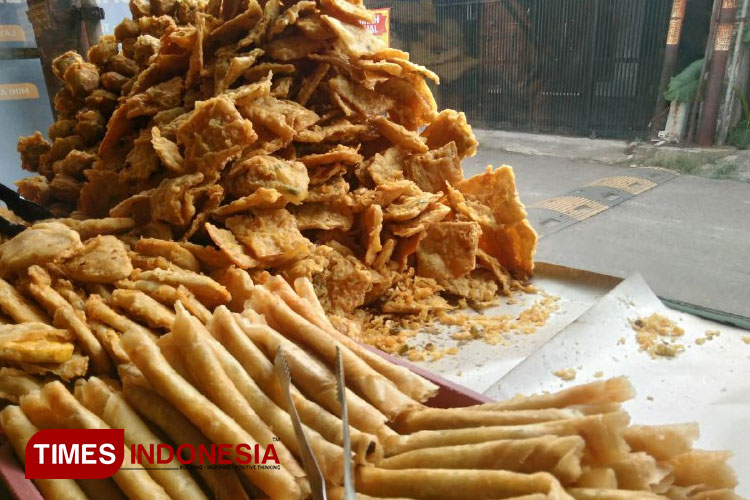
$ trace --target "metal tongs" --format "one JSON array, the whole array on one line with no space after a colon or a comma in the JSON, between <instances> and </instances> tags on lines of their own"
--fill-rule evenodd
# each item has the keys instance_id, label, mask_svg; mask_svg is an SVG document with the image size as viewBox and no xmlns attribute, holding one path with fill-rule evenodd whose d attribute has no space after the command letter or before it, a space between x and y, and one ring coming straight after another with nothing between
<instances>
[{"instance_id":1,"label":"metal tongs","mask_svg":"<svg viewBox=\"0 0 750 500\"><path fill-rule=\"evenodd\" d=\"M279 348L275 357L274 363L282 388L298 441L300 445L300 453L304 469L308 477L312 492L313 500L328 500L324 478L305 433L291 394L291 379L288 365L282 349ZM343 426L344 474L344 500L357 500L354 485L351 457L351 448L345 390L343 361L340 350L337 346L336 361L336 370L337 394L341 407L341 418Z\"/></svg>"},{"instance_id":2,"label":"metal tongs","mask_svg":"<svg viewBox=\"0 0 750 500\"><path fill-rule=\"evenodd\" d=\"M282 348L279 346L274 362L275 368L281 384L295 432L300 448L300 453L303 467L308 477L312 492L312 496L314 500L327 500L325 481L319 466L307 439L300 419L292 398L291 391L291 380L289 368L285 357Z\"/></svg>"},{"instance_id":3,"label":"metal tongs","mask_svg":"<svg viewBox=\"0 0 750 500\"><path fill-rule=\"evenodd\" d=\"M3 201L7 207L23 219L27 221L34 221L52 218L52 214L44 207L24 198L15 191L4 184L0 183L0 201ZM1 216L0 217L0 233L4 235L12 237L18 234L24 230L26 226L12 222Z\"/></svg>"},{"instance_id":4,"label":"metal tongs","mask_svg":"<svg viewBox=\"0 0 750 500\"><path fill-rule=\"evenodd\" d=\"M344 471L344 500L357 500L357 496L355 491L351 455L351 450L350 433L348 415L348 410L346 402L346 391L343 360L340 349L337 345L336 352L336 370L337 394L339 402L341 406L341 416L343 431Z\"/></svg>"}]
</instances>

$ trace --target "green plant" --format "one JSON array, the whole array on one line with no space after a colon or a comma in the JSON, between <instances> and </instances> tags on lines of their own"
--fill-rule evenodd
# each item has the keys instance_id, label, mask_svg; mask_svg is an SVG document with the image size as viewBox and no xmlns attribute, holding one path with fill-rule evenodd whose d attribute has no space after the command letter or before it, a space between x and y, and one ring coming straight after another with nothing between
<instances>
[{"instance_id":1,"label":"green plant","mask_svg":"<svg viewBox=\"0 0 750 500\"><path fill-rule=\"evenodd\" d=\"M739 96L742 105L743 117L737 124L727 138L727 142L735 146L740 149L746 149L750 148L750 109L746 95L735 85L734 90Z\"/></svg>"},{"instance_id":2,"label":"green plant","mask_svg":"<svg viewBox=\"0 0 750 500\"><path fill-rule=\"evenodd\" d=\"M681 72L675 76L671 78L667 88L664 93L664 98L668 101L675 101L687 103L694 102L698 89L700 76L703 64L703 59L699 59L688 66Z\"/></svg>"},{"instance_id":3,"label":"green plant","mask_svg":"<svg viewBox=\"0 0 750 500\"><path fill-rule=\"evenodd\" d=\"M681 155L674 159L673 163L667 166L684 174L690 174L694 175L699 173L701 169L701 162L699 158L685 154L686 155Z\"/></svg>"},{"instance_id":4,"label":"green plant","mask_svg":"<svg viewBox=\"0 0 750 500\"><path fill-rule=\"evenodd\" d=\"M711 170L708 176L709 178L718 179L731 179L735 178L736 171L738 170L738 164L731 162L722 162L715 168Z\"/></svg>"}]
</instances>

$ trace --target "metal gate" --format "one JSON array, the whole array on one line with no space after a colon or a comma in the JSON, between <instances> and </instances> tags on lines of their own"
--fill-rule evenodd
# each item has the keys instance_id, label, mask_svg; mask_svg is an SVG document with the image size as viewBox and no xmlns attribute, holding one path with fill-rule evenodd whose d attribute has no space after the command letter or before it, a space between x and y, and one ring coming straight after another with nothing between
<instances>
[{"instance_id":1,"label":"metal gate","mask_svg":"<svg viewBox=\"0 0 750 500\"><path fill-rule=\"evenodd\" d=\"M374 0L366 3L370 7L391 7L391 45L409 51L414 61L426 65L441 76L441 85L434 90L440 106L465 111L472 123L485 127L591 136L632 138L645 136L655 103L672 0Z\"/></svg>"}]
</instances>

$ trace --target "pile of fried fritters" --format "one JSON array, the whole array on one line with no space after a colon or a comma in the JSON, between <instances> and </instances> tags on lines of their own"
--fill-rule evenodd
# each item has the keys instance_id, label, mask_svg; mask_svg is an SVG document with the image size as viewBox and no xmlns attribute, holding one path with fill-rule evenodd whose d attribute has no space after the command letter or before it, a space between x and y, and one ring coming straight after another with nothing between
<instances>
[{"instance_id":1,"label":"pile of fried fritters","mask_svg":"<svg viewBox=\"0 0 750 500\"><path fill-rule=\"evenodd\" d=\"M409 54L386 46L360 24L373 16L359 1L335 0L208 2L161 0L132 2L133 19L126 19L89 51L87 60L72 51L55 58L53 71L66 85L54 98L58 119L49 129L50 143L39 133L18 141L24 168L39 174L18 182L19 192L71 221L110 216L136 222L122 239L132 245L141 237L187 242L216 257L204 272L231 265L247 270L258 281L264 273L279 274L291 281L299 277L309 278L329 312L350 312L364 305L389 314L419 314L447 308L446 295L483 302L509 290L514 279L524 279L532 273L536 235L518 198L512 170L504 166L464 180L461 160L476 153L477 142L462 112L438 110L426 80L438 81L437 75L409 60Z\"/></svg>"}]
</instances>

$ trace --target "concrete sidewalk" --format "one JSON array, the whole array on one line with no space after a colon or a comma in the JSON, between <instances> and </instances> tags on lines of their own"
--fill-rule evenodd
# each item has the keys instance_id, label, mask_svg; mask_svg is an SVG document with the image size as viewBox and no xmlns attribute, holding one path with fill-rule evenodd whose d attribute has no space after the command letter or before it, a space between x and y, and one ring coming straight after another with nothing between
<instances>
[{"instance_id":1,"label":"concrete sidewalk","mask_svg":"<svg viewBox=\"0 0 750 500\"><path fill-rule=\"evenodd\" d=\"M713 148L700 148L669 144L656 144L648 142L614 140L539 134L521 132L475 129L474 131L482 147L507 153L598 163L608 165L631 166L655 166L672 169L680 172L708 178L727 178L750 182L750 151L741 151L729 146Z\"/></svg>"},{"instance_id":2,"label":"concrete sidewalk","mask_svg":"<svg viewBox=\"0 0 750 500\"><path fill-rule=\"evenodd\" d=\"M728 180L707 179L691 175L682 175L619 205L540 240L537 256L538 260L624 277L639 271L660 296L750 317L750 183ZM514 167L521 199L528 205L563 194L601 178L628 175L629 164L611 164L550 155L532 155L509 152L507 145L485 135L476 156L463 162L467 177L480 172L488 165L510 164ZM615 140L600 146L603 157L616 158Z\"/></svg>"}]
</instances>

